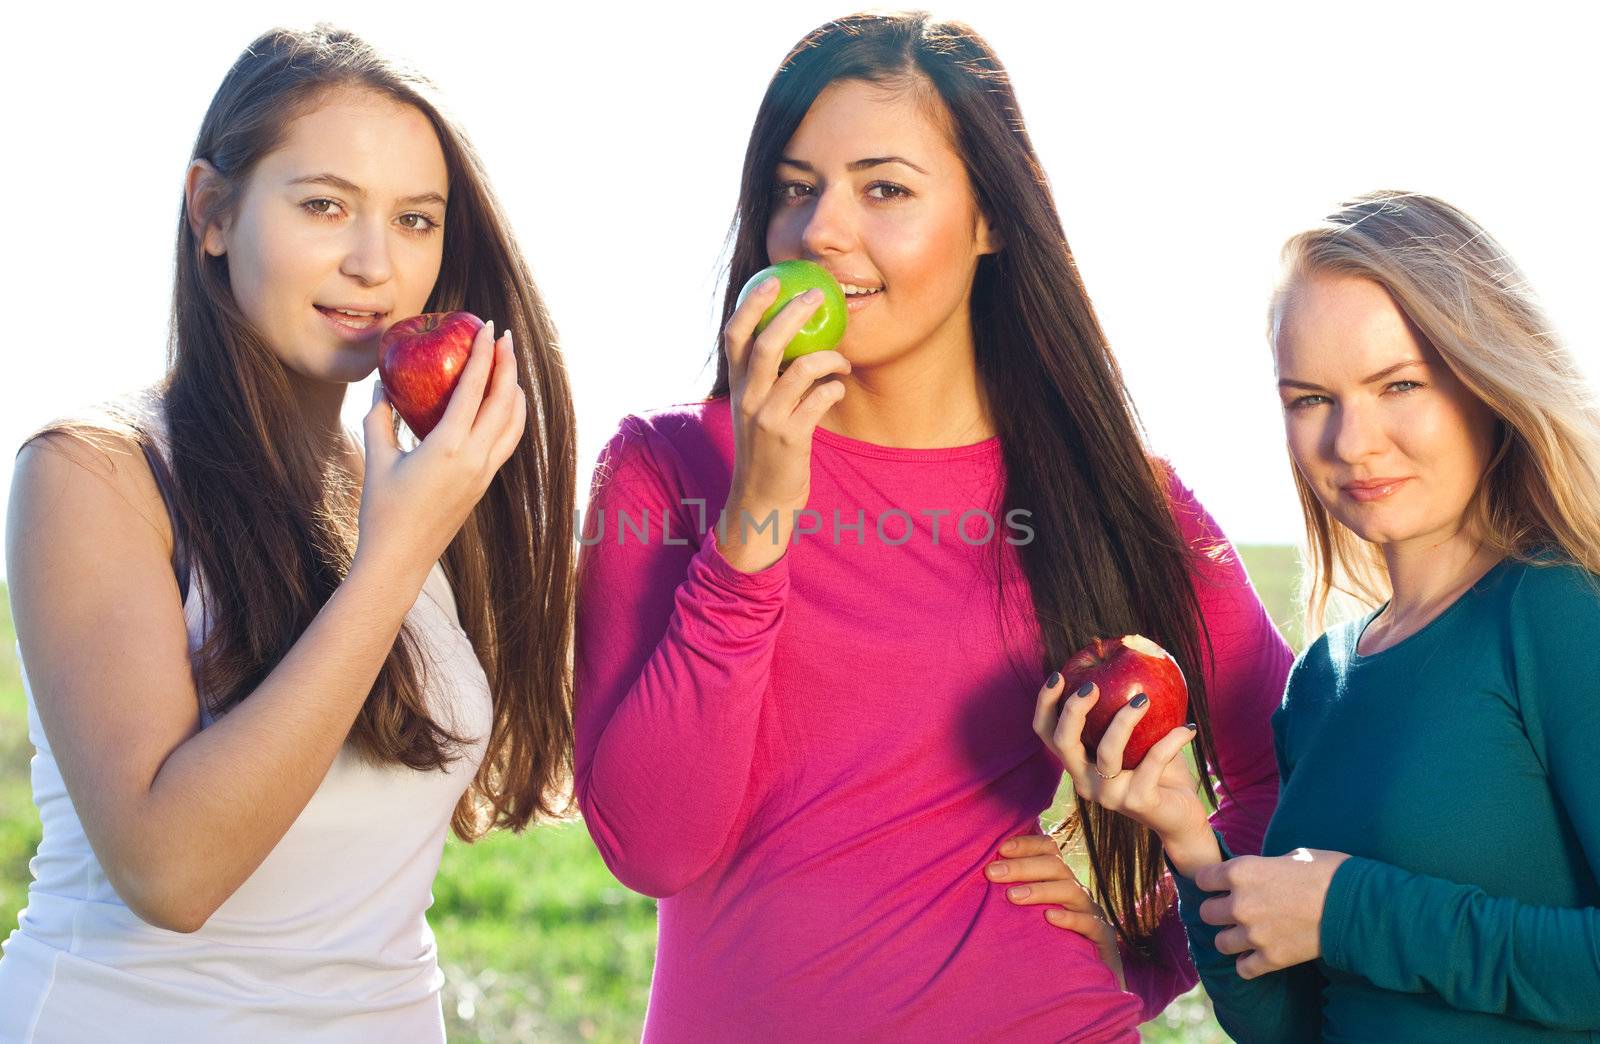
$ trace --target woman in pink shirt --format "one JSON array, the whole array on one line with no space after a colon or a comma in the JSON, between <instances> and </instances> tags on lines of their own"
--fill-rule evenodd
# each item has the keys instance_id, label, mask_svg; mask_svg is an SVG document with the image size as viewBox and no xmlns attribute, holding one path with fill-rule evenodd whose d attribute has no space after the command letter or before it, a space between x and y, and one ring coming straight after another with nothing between
<instances>
[{"instance_id":1,"label":"woman in pink shirt","mask_svg":"<svg viewBox=\"0 0 1600 1044\"><path fill-rule=\"evenodd\" d=\"M576 792L594 840L619 880L662 901L646 1040L889 1039L1138 1040L1135 1028L1195 981L1152 834L1093 808L1081 809L1099 897L1120 931L1120 946L1073 935L1067 947L984 873L1007 839L1035 833L1061 774L1030 728L1040 681L1092 636L1144 632L1173 651L1191 679L1200 753L1223 782L1216 822L1236 851L1256 851L1277 790L1268 719L1279 700L1290 657L1219 530L1185 487L1144 446L1117 369L1076 271L1006 73L986 44L966 27L917 15L859 15L819 27L786 58L761 103L746 155L716 386L708 400L627 418L602 455L583 532L576 670ZM849 330L840 346L779 366L783 348L818 304L802 295L753 335L777 288L769 282L736 308L737 289L766 263L804 257L829 269L849 294ZM1029 947L1028 971L1019 978L1015 947Z\"/></svg>"}]
</instances>

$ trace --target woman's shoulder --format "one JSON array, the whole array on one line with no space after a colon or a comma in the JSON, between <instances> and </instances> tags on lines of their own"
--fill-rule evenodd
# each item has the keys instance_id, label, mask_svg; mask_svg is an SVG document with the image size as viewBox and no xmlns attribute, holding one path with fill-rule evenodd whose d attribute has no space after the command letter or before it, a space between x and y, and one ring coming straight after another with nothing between
<instances>
[{"instance_id":1,"label":"woman's shoulder","mask_svg":"<svg viewBox=\"0 0 1600 1044\"><path fill-rule=\"evenodd\" d=\"M14 466L8 527L20 554L42 553L48 547L73 550L74 555L124 556L139 553L142 547L170 558L174 534L151 460L146 456L149 398L141 393L74 411L38 428L21 445Z\"/></svg>"},{"instance_id":2,"label":"woman's shoulder","mask_svg":"<svg viewBox=\"0 0 1600 1044\"><path fill-rule=\"evenodd\" d=\"M1592 641L1595 627L1600 625L1600 577L1556 550L1543 549L1507 563L1501 583L1508 609L1514 621L1522 621L1539 628L1574 629L1585 636L1585 642Z\"/></svg>"},{"instance_id":3,"label":"woman's shoulder","mask_svg":"<svg viewBox=\"0 0 1600 1044\"><path fill-rule=\"evenodd\" d=\"M630 414L620 423L616 438L639 438L659 441L675 446L691 444L708 438L720 438L724 433L731 437L731 416L728 398L720 398L694 402L676 404Z\"/></svg>"},{"instance_id":4,"label":"woman's shoulder","mask_svg":"<svg viewBox=\"0 0 1600 1044\"><path fill-rule=\"evenodd\" d=\"M1286 689L1285 704L1292 698L1311 699L1317 693L1333 687L1332 682L1345 674L1353 658L1356 642L1365 621L1365 617L1333 625L1308 644L1295 659L1290 669Z\"/></svg>"},{"instance_id":5,"label":"woman's shoulder","mask_svg":"<svg viewBox=\"0 0 1600 1044\"><path fill-rule=\"evenodd\" d=\"M1192 488L1182 479L1169 459L1152 454L1148 458L1150 466L1166 498L1172 515L1184 537L1192 544L1198 540L1225 547L1227 540L1209 511L1205 508Z\"/></svg>"},{"instance_id":6,"label":"woman's shoulder","mask_svg":"<svg viewBox=\"0 0 1600 1044\"><path fill-rule=\"evenodd\" d=\"M17 467L19 483L71 483L93 479L117 488L125 495L132 493L137 501L146 501L151 494L159 505L160 497L145 449L151 442L164 443L166 427L155 391L147 389L76 409L34 429L19 445Z\"/></svg>"},{"instance_id":7,"label":"woman's shoulder","mask_svg":"<svg viewBox=\"0 0 1600 1044\"><path fill-rule=\"evenodd\" d=\"M596 486L642 469L675 486L693 485L698 476L721 474L731 469L733 438L728 399L688 402L630 414L623 418L600 455L595 474Z\"/></svg>"}]
</instances>

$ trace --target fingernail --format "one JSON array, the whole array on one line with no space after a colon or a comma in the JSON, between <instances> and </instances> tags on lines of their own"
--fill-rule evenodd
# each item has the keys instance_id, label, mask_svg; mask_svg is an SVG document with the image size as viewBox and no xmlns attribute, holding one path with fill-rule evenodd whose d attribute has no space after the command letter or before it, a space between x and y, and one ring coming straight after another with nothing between
<instances>
[{"instance_id":1,"label":"fingernail","mask_svg":"<svg viewBox=\"0 0 1600 1044\"><path fill-rule=\"evenodd\" d=\"M1143 693L1138 693L1130 702L1130 706L1137 708L1142 708L1149 703L1149 699L1147 695Z\"/></svg>"},{"instance_id":2,"label":"fingernail","mask_svg":"<svg viewBox=\"0 0 1600 1044\"><path fill-rule=\"evenodd\" d=\"M776 276L767 278L758 288L758 292L765 293L775 289L780 285L780 281Z\"/></svg>"},{"instance_id":3,"label":"fingernail","mask_svg":"<svg viewBox=\"0 0 1600 1044\"><path fill-rule=\"evenodd\" d=\"M1046 917L1053 922L1061 920L1065 915L1064 911L1057 907L1052 907L1046 910Z\"/></svg>"},{"instance_id":4,"label":"fingernail","mask_svg":"<svg viewBox=\"0 0 1600 1044\"><path fill-rule=\"evenodd\" d=\"M812 303L821 301L823 296L822 291L816 288L808 289L804 294L803 299L808 303Z\"/></svg>"},{"instance_id":5,"label":"fingernail","mask_svg":"<svg viewBox=\"0 0 1600 1044\"><path fill-rule=\"evenodd\" d=\"M1080 697L1086 697L1094 689L1094 683L1091 681L1086 681L1075 691L1075 696Z\"/></svg>"},{"instance_id":6,"label":"fingernail","mask_svg":"<svg viewBox=\"0 0 1600 1044\"><path fill-rule=\"evenodd\" d=\"M494 338L494 332L495 328L492 320L485 323L487 329L491 343Z\"/></svg>"},{"instance_id":7,"label":"fingernail","mask_svg":"<svg viewBox=\"0 0 1600 1044\"><path fill-rule=\"evenodd\" d=\"M1062 682L1062 675L1058 672L1052 672L1045 684L1047 688L1054 688Z\"/></svg>"},{"instance_id":8,"label":"fingernail","mask_svg":"<svg viewBox=\"0 0 1600 1044\"><path fill-rule=\"evenodd\" d=\"M1001 854L1009 854L1016 850L1016 842L1013 840L1008 840L1002 844L999 850Z\"/></svg>"},{"instance_id":9,"label":"fingernail","mask_svg":"<svg viewBox=\"0 0 1600 1044\"><path fill-rule=\"evenodd\" d=\"M1192 722L1185 724L1185 728L1191 731L1197 731L1198 727L1197 723Z\"/></svg>"},{"instance_id":10,"label":"fingernail","mask_svg":"<svg viewBox=\"0 0 1600 1044\"><path fill-rule=\"evenodd\" d=\"M1031 893L1031 889L1027 886L1016 886L1011 888L1007 892L1008 898L1014 901L1019 901L1027 898Z\"/></svg>"},{"instance_id":11,"label":"fingernail","mask_svg":"<svg viewBox=\"0 0 1600 1044\"><path fill-rule=\"evenodd\" d=\"M991 863L985 869L986 874L992 879L999 879L1004 878L1007 874L1007 869L1003 864L997 863Z\"/></svg>"}]
</instances>

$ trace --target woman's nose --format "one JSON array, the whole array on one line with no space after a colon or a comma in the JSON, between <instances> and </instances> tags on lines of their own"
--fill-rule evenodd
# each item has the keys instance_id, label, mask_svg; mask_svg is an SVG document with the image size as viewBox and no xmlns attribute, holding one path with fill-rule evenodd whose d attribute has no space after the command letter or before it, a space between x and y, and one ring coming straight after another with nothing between
<instances>
[{"instance_id":1,"label":"woman's nose","mask_svg":"<svg viewBox=\"0 0 1600 1044\"><path fill-rule=\"evenodd\" d=\"M341 266L341 272L367 285L381 284L392 276L392 262L387 225L376 220L360 220L351 223L353 240Z\"/></svg>"},{"instance_id":2,"label":"woman's nose","mask_svg":"<svg viewBox=\"0 0 1600 1044\"><path fill-rule=\"evenodd\" d=\"M817 197L802 233L802 246L807 256L817 257L848 252L854 244L855 234L853 215L849 199L849 187L842 185L826 189Z\"/></svg>"}]
</instances>

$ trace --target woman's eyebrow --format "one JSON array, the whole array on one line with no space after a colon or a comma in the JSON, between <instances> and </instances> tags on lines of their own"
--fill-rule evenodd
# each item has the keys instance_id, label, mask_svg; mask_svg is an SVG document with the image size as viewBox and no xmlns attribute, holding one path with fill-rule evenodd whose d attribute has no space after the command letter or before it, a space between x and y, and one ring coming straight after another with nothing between
<instances>
[{"instance_id":1,"label":"woman's eyebrow","mask_svg":"<svg viewBox=\"0 0 1600 1044\"><path fill-rule=\"evenodd\" d=\"M1425 365L1425 361L1420 359L1413 359L1400 362L1380 370L1362 379L1361 384L1371 384L1382 380L1407 367L1419 365ZM1280 388L1298 388L1313 391L1326 391L1322 387L1313 383L1287 377L1279 379L1278 384Z\"/></svg>"},{"instance_id":2,"label":"woman's eyebrow","mask_svg":"<svg viewBox=\"0 0 1600 1044\"><path fill-rule=\"evenodd\" d=\"M897 163L907 166L923 174L928 173L924 168L903 157L890 155L892 156L869 157L853 161L846 166L849 171L859 171L881 165ZM809 163L789 157L780 157L779 163L809 172L814 172L815 168Z\"/></svg>"},{"instance_id":3,"label":"woman's eyebrow","mask_svg":"<svg viewBox=\"0 0 1600 1044\"><path fill-rule=\"evenodd\" d=\"M325 185L364 199L367 194L363 188L345 178L329 172L318 173L290 180L289 185L308 184L318 184ZM447 205L446 198L436 192L425 192L402 198L396 202L402 205L413 205L427 203L433 203L443 207Z\"/></svg>"}]
</instances>

